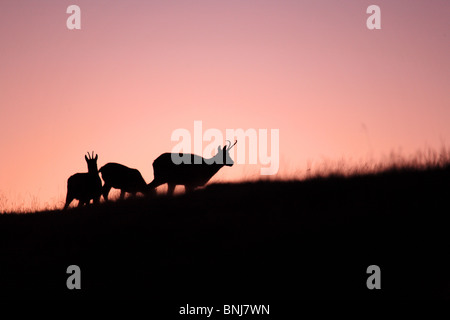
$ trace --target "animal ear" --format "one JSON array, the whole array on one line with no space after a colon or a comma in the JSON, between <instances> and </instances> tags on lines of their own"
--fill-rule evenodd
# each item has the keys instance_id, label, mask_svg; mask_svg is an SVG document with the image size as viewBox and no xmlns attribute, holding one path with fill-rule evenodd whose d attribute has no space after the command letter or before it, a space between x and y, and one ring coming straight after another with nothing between
<instances>
[{"instance_id":1,"label":"animal ear","mask_svg":"<svg viewBox=\"0 0 450 320\"><path fill-rule=\"evenodd\" d=\"M220 146L218 148L218 153L222 152L222 150Z\"/></svg>"},{"instance_id":2,"label":"animal ear","mask_svg":"<svg viewBox=\"0 0 450 320\"><path fill-rule=\"evenodd\" d=\"M85 154L85 160L88 161L88 158Z\"/></svg>"}]
</instances>

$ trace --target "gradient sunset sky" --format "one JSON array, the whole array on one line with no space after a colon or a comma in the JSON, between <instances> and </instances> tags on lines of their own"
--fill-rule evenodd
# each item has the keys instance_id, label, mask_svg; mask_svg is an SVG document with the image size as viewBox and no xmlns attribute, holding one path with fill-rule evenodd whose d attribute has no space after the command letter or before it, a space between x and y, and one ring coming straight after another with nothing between
<instances>
[{"instance_id":1,"label":"gradient sunset sky","mask_svg":"<svg viewBox=\"0 0 450 320\"><path fill-rule=\"evenodd\" d=\"M73 173L87 171L84 155L93 149L99 156L99 167L108 162L117 162L139 169L147 183L153 179L152 162L161 153L170 151L176 143L170 140L172 132L179 128L193 129L194 120L202 120L204 129L280 129L280 177L293 177L305 171L308 161L315 163L343 158L353 160L384 157L394 150L409 154L426 147L439 148L450 144L450 0L340 0L317 1L285 0L214 0L188 1L96 0L46 1L1 0L0 7L1 68L0 76L0 210L28 207L63 206L67 179ZM236 165L221 170L212 181L233 181L258 177L260 165ZM381 7L381 30L368 30L366 8L373 3ZM81 7L81 30L68 30L66 9L71 3Z\"/></svg>"}]
</instances>

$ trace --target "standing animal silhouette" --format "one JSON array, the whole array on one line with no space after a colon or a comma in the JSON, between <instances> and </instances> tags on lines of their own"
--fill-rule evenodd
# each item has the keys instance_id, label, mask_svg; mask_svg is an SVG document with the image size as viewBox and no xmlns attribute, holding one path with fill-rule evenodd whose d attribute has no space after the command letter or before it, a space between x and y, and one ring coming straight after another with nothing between
<instances>
[{"instance_id":1,"label":"standing animal silhouette","mask_svg":"<svg viewBox=\"0 0 450 320\"><path fill-rule=\"evenodd\" d=\"M104 181L104 185L102 189L102 193L105 200L108 200L108 195L112 187L121 190L120 196L120 200L124 198L126 192L130 193L134 196L138 192L148 195L154 191L154 190L149 189L147 184L143 178L140 172L136 169L130 168L124 165L116 163L108 163L99 169L99 171Z\"/></svg>"},{"instance_id":2,"label":"standing animal silhouette","mask_svg":"<svg viewBox=\"0 0 450 320\"><path fill-rule=\"evenodd\" d=\"M215 174L224 166L233 166L234 162L229 155L229 150L237 143L237 139L232 146L230 141L228 146L218 147L218 153L213 157L208 159L192 154L182 154L164 153L153 161L154 180L148 185L151 190L163 184L168 183L168 195L172 195L176 185L184 185L186 192L190 192L197 187L205 185L211 178ZM180 159L189 160L178 164L174 163L173 159Z\"/></svg>"},{"instance_id":3,"label":"standing animal silhouette","mask_svg":"<svg viewBox=\"0 0 450 320\"><path fill-rule=\"evenodd\" d=\"M67 209L71 202L75 199L79 200L78 206L81 206L85 204L89 204L91 199L92 199L94 203L98 203L100 199L101 195L102 187L102 183L98 171L97 165L98 155L94 156L94 151L90 156L88 151L88 156L84 156L87 163L88 169L88 173L77 173L68 178L67 185L67 192L66 201L64 209Z\"/></svg>"}]
</instances>

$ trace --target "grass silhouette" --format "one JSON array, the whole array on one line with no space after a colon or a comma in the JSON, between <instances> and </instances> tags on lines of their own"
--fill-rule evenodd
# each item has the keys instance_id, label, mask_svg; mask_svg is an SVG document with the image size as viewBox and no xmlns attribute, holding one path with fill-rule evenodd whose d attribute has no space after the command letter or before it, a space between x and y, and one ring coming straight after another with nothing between
<instances>
[{"instance_id":1,"label":"grass silhouette","mask_svg":"<svg viewBox=\"0 0 450 320\"><path fill-rule=\"evenodd\" d=\"M302 181L267 181L213 184L189 194L167 197L125 199L64 211L55 210L26 214L0 214L0 297L5 298L137 298L172 299L249 299L351 298L364 299L399 298L450 298L450 288L447 257L450 244L448 198L450 183L450 166L444 161L426 165L392 166L380 172L356 172L345 174L318 175ZM81 267L82 291L73 291L66 289L67 267L73 263ZM366 288L367 268L370 264L381 267L381 290L370 290Z\"/></svg>"}]
</instances>

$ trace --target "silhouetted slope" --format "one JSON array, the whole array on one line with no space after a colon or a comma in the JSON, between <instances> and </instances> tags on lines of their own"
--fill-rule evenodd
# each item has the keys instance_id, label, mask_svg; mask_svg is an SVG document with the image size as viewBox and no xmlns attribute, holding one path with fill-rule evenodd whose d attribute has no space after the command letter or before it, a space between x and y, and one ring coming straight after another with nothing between
<instances>
[{"instance_id":1,"label":"silhouetted slope","mask_svg":"<svg viewBox=\"0 0 450 320\"><path fill-rule=\"evenodd\" d=\"M65 212L48 212L24 215L0 215L0 295L4 297L103 297L207 299L223 298L278 299L315 298L450 298L448 253L450 248L449 213L450 170L442 169L393 171L366 176L317 178L305 181L228 184L213 185L188 195L119 201ZM66 267L72 264L80 265L82 275L82 290L77 292L66 290ZM366 288L367 267L373 264L381 267L381 291L371 291Z\"/></svg>"}]
</instances>

